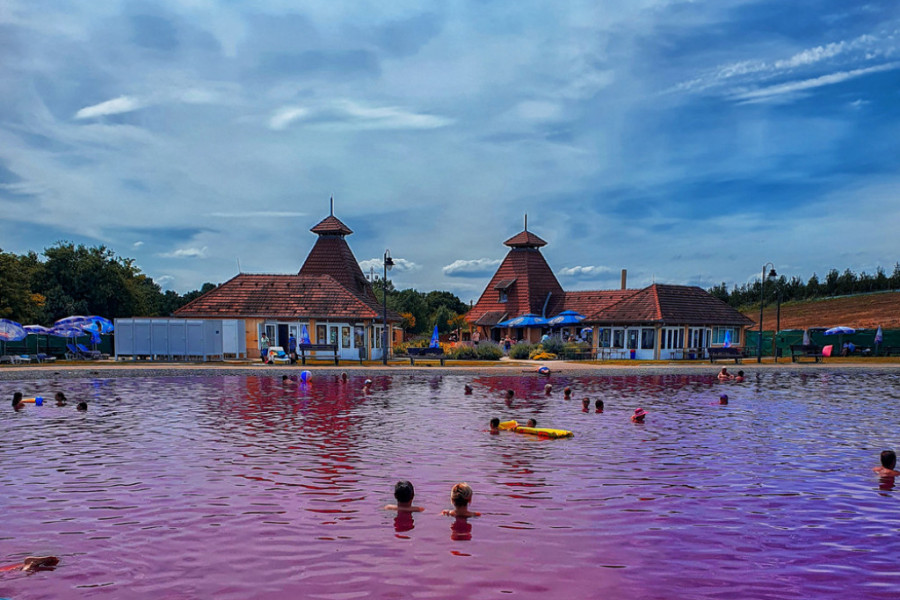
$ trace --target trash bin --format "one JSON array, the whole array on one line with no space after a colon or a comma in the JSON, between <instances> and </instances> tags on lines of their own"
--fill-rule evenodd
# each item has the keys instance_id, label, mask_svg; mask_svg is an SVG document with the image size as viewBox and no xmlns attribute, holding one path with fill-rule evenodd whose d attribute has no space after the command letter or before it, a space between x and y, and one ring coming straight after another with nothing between
<instances>
[{"instance_id":1,"label":"trash bin","mask_svg":"<svg viewBox=\"0 0 900 600\"><path fill-rule=\"evenodd\" d=\"M636 359L636 351L635 349L631 349L630 352L630 358L632 359Z\"/></svg>"}]
</instances>

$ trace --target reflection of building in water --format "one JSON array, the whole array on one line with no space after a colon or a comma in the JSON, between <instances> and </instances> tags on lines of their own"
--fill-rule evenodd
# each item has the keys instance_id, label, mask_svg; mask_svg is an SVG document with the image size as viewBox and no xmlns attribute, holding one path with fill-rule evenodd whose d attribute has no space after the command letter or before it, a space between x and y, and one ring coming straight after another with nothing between
<instances>
[{"instance_id":1,"label":"reflection of building in water","mask_svg":"<svg viewBox=\"0 0 900 600\"><path fill-rule=\"evenodd\" d=\"M239 274L176 311L173 316L185 318L223 318L244 320L246 348L258 348L261 336L264 332L273 346L280 346L287 352L291 335L299 344L308 335L310 344L336 344L342 359L378 359L382 357L382 332L383 310L345 238L354 232L331 214L311 229L318 237L299 272L293 275L253 274ZM387 310L388 330L401 319L394 311ZM262 246L260 252L271 251L268 247Z\"/></svg>"}]
</instances>

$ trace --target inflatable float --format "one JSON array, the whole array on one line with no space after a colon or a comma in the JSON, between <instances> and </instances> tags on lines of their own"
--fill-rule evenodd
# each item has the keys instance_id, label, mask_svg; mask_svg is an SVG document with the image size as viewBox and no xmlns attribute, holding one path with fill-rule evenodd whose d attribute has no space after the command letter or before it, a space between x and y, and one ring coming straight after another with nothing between
<instances>
[{"instance_id":1,"label":"inflatable float","mask_svg":"<svg viewBox=\"0 0 900 600\"><path fill-rule=\"evenodd\" d=\"M519 424L514 420L509 421L501 422L498 427L501 430L515 430Z\"/></svg>"},{"instance_id":2,"label":"inflatable float","mask_svg":"<svg viewBox=\"0 0 900 600\"><path fill-rule=\"evenodd\" d=\"M550 438L565 438L574 436L573 432L566 430L543 428L517 427L513 430L518 433Z\"/></svg>"},{"instance_id":3,"label":"inflatable float","mask_svg":"<svg viewBox=\"0 0 900 600\"><path fill-rule=\"evenodd\" d=\"M31 397L29 398L22 398L21 402L26 403L32 403L40 407L43 403L43 397Z\"/></svg>"}]
</instances>

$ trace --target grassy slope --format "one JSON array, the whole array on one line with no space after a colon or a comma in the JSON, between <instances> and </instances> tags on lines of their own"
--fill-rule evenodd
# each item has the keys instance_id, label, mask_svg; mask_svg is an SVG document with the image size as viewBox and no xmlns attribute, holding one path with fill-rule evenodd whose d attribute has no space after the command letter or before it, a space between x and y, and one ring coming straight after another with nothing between
<instances>
[{"instance_id":1,"label":"grassy slope","mask_svg":"<svg viewBox=\"0 0 900 600\"><path fill-rule=\"evenodd\" d=\"M781 329L804 329L812 327L830 327L841 325L857 328L866 328L873 329L881 326L886 329L900 329L900 292L884 292L788 303L781 306ZM776 315L776 309L774 305L767 305L764 311L764 327L770 329L774 327ZM758 308L742 311L748 317L756 323L759 317Z\"/></svg>"}]
</instances>

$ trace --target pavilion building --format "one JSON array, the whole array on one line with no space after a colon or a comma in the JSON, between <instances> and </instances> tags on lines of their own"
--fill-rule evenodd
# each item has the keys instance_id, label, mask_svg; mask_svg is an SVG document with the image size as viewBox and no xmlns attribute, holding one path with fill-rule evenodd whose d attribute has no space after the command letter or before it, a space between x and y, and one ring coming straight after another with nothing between
<instances>
[{"instance_id":1,"label":"pavilion building","mask_svg":"<svg viewBox=\"0 0 900 600\"><path fill-rule=\"evenodd\" d=\"M261 334L265 333L273 346L278 345L287 350L289 337L293 335L299 343L305 328L311 343L338 344L341 359L382 359L383 310L346 240L353 231L334 216L333 212L310 230L318 236L298 274L240 274L175 311L174 317L212 319L240 319L245 323L246 348L258 348ZM394 333L393 328L402 319L390 308L387 312L388 340Z\"/></svg>"},{"instance_id":2,"label":"pavilion building","mask_svg":"<svg viewBox=\"0 0 900 600\"><path fill-rule=\"evenodd\" d=\"M536 344L544 334L557 331L546 325L510 327L508 321L528 315L549 319L565 311L574 311L586 318L578 325L565 327L566 332L576 335L589 328L594 352L599 357L612 358L660 359L704 357L707 348L726 344L741 345L744 328L753 322L737 311L699 287L655 284L639 290L626 289L624 269L621 290L564 291L539 249L548 243L528 230L524 230L503 243L510 249L477 302L465 317L478 332L478 338L499 341L508 336L512 339Z\"/></svg>"}]
</instances>

